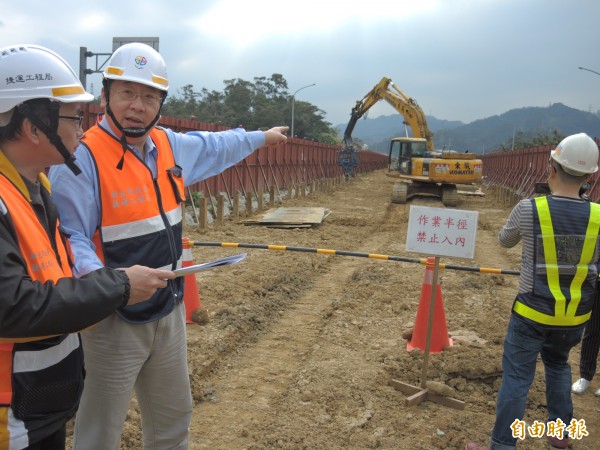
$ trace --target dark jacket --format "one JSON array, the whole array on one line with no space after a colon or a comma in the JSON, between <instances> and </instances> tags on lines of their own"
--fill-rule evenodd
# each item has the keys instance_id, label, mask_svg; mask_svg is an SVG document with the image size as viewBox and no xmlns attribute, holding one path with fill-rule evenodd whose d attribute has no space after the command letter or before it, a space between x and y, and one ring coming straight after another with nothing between
<instances>
[{"instance_id":1,"label":"dark jacket","mask_svg":"<svg viewBox=\"0 0 600 450\"><path fill-rule=\"evenodd\" d=\"M34 204L24 181L0 150L0 419L0 448L23 448L40 440L60 429L75 413L83 386L84 371L82 347L77 332L103 319L128 300L130 287L128 278L124 272L104 268L77 280L72 277L68 241L61 231L56 209L50 199L48 180L43 174L39 175L41 204Z\"/></svg>"}]
</instances>

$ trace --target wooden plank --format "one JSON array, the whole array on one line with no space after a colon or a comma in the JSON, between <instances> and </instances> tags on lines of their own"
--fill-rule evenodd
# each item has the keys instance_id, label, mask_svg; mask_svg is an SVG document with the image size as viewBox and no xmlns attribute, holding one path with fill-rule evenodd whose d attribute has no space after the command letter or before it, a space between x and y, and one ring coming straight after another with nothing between
<instances>
[{"instance_id":1,"label":"wooden plank","mask_svg":"<svg viewBox=\"0 0 600 450\"><path fill-rule=\"evenodd\" d=\"M405 401L406 406L414 406L426 401L430 401L459 410L464 410L466 403L462 401L452 398L443 396L433 393L427 389L422 389L416 386L408 384L398 380L390 380L389 385L402 392L409 395Z\"/></svg>"},{"instance_id":2,"label":"wooden plank","mask_svg":"<svg viewBox=\"0 0 600 450\"><path fill-rule=\"evenodd\" d=\"M466 403L462 401L449 397L440 396L429 391L427 395L427 399L434 402L459 410L464 410Z\"/></svg>"},{"instance_id":3,"label":"wooden plank","mask_svg":"<svg viewBox=\"0 0 600 450\"><path fill-rule=\"evenodd\" d=\"M257 218L248 219L242 222L246 224L263 225L271 227L275 227L279 226L288 228L292 228L296 226L301 226L308 227L322 223L323 220L331 214L330 210L320 207L280 207L282 208L270 209Z\"/></svg>"},{"instance_id":4,"label":"wooden plank","mask_svg":"<svg viewBox=\"0 0 600 450\"><path fill-rule=\"evenodd\" d=\"M419 404L427 400L429 395L428 396L428 391L425 389L410 396L406 398L405 403L406 406L414 406Z\"/></svg>"},{"instance_id":5,"label":"wooden plank","mask_svg":"<svg viewBox=\"0 0 600 450\"><path fill-rule=\"evenodd\" d=\"M388 384L393 387L397 390L401 391L406 394L411 394L411 395L418 392L422 390L422 389L413 385L408 384L401 381L392 379Z\"/></svg>"}]
</instances>

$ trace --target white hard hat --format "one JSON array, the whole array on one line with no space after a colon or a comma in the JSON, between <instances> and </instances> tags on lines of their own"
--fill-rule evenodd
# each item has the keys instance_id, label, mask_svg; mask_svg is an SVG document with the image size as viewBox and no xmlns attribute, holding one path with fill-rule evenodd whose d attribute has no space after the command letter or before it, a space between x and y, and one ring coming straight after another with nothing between
<instances>
[{"instance_id":1,"label":"white hard hat","mask_svg":"<svg viewBox=\"0 0 600 450\"><path fill-rule=\"evenodd\" d=\"M164 91L168 91L169 83L168 82L165 63L161 55L150 46L142 43L130 43L122 46L115 50L108 62L103 74L105 79L128 81L139 83Z\"/></svg>"},{"instance_id":2,"label":"white hard hat","mask_svg":"<svg viewBox=\"0 0 600 450\"><path fill-rule=\"evenodd\" d=\"M565 137L551 153L551 158L559 164L568 173L575 176L580 176L597 172L598 168L599 149L595 141L584 133L581 133Z\"/></svg>"},{"instance_id":3,"label":"white hard hat","mask_svg":"<svg viewBox=\"0 0 600 450\"><path fill-rule=\"evenodd\" d=\"M66 61L53 51L38 45L22 44L1 48L0 52L0 113L8 112L20 104L32 99L45 98L65 103L82 102L89 102L94 99L93 95L86 92L76 74Z\"/></svg>"}]
</instances>

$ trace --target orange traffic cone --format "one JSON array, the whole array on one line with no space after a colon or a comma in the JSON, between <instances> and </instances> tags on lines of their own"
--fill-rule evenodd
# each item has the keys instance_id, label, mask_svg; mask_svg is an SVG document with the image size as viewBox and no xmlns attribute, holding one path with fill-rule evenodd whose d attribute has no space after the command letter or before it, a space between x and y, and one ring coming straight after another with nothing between
<instances>
[{"instance_id":1,"label":"orange traffic cone","mask_svg":"<svg viewBox=\"0 0 600 450\"><path fill-rule=\"evenodd\" d=\"M201 308L200 297L195 275L196 274L193 273L184 275L184 301L186 312L186 324L197 323L192 318L192 316L196 310ZM183 237L182 242L183 249L182 256L182 267L185 268L193 265L193 261L191 249L193 245L189 238Z\"/></svg>"},{"instance_id":2,"label":"orange traffic cone","mask_svg":"<svg viewBox=\"0 0 600 450\"><path fill-rule=\"evenodd\" d=\"M434 258L428 258L425 274L425 278L422 287L419 304L412 336L407 345L407 350L410 351L417 348L425 352L429 317L434 269ZM445 346L452 346L452 341L449 337L445 317L441 287L439 283L436 283L434 312L429 351L432 353L439 353L443 351Z\"/></svg>"}]
</instances>

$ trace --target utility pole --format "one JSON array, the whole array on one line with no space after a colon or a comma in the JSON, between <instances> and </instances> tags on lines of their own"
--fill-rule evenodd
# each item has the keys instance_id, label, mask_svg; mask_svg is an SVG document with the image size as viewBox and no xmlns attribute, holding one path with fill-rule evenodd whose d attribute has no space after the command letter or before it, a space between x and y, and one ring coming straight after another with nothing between
<instances>
[{"instance_id":1,"label":"utility pole","mask_svg":"<svg viewBox=\"0 0 600 450\"><path fill-rule=\"evenodd\" d=\"M317 85L314 82L313 84L307 85L300 88L295 91L292 96L292 109L291 130L291 137L294 137L294 118L295 110L294 112L295 104L295 95L300 91L306 88Z\"/></svg>"},{"instance_id":2,"label":"utility pole","mask_svg":"<svg viewBox=\"0 0 600 450\"><path fill-rule=\"evenodd\" d=\"M586 68L582 67L578 67L578 69L588 71L596 74L600 76L600 73L596 71Z\"/></svg>"},{"instance_id":3,"label":"utility pole","mask_svg":"<svg viewBox=\"0 0 600 450\"><path fill-rule=\"evenodd\" d=\"M79 78L85 90L87 90L87 75L95 73L102 73L103 66L107 63L112 53L95 53L87 50L87 47L80 47L80 57ZM87 58L91 57L95 57L95 69L87 69ZM105 57L104 60L100 63L99 57Z\"/></svg>"}]
</instances>

